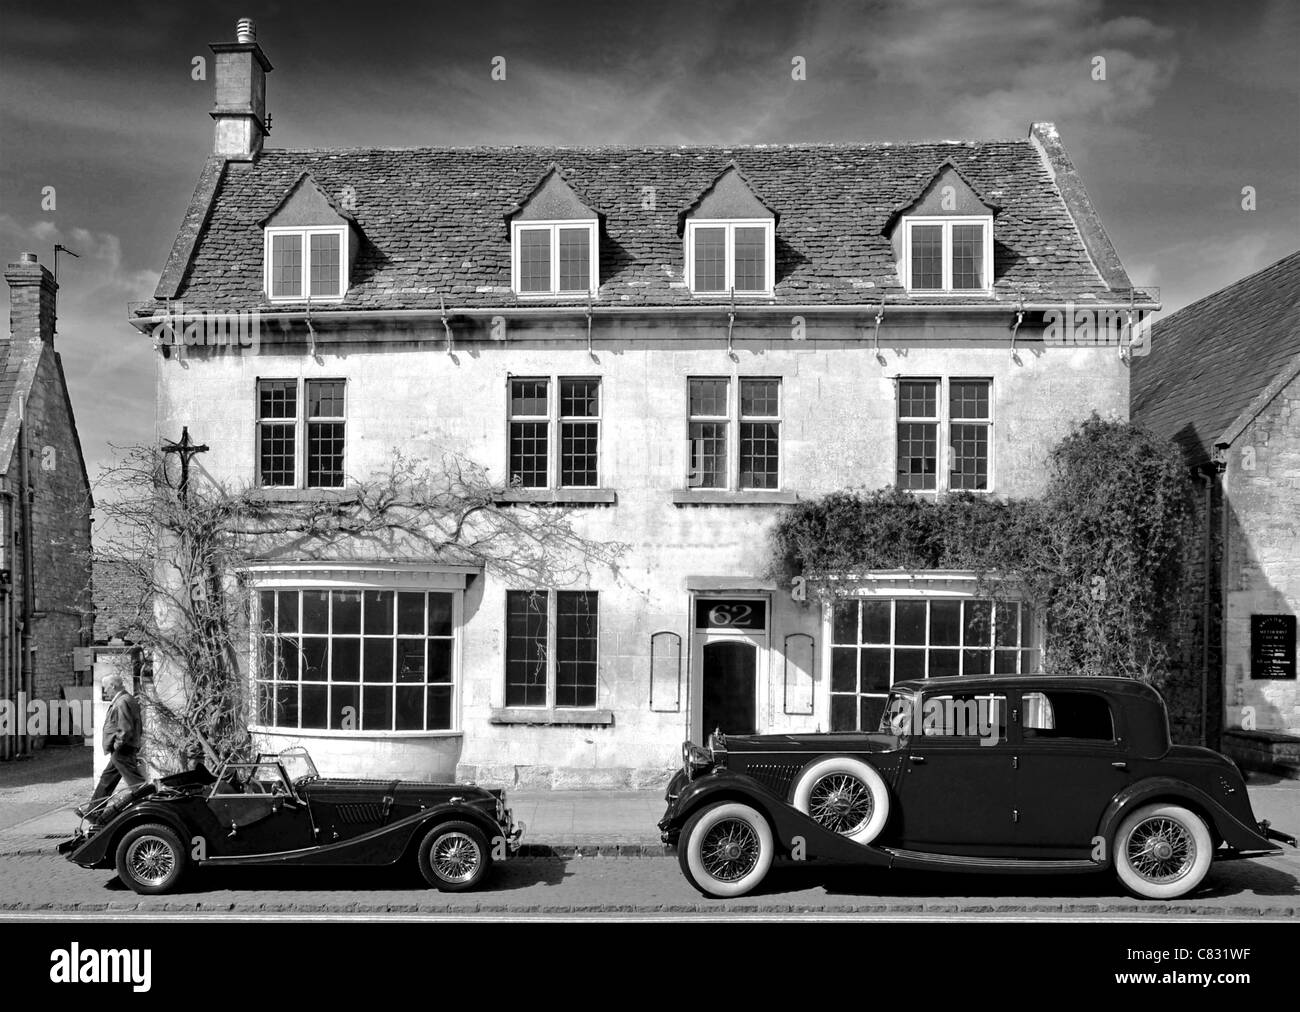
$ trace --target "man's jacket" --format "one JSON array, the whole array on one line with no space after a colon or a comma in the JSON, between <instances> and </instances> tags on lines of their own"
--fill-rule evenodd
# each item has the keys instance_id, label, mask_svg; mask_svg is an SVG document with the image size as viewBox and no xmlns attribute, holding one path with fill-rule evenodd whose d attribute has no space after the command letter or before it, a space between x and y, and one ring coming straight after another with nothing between
<instances>
[{"instance_id":1,"label":"man's jacket","mask_svg":"<svg viewBox=\"0 0 1300 1012\"><path fill-rule=\"evenodd\" d=\"M111 702L103 725L102 740L104 752L108 754L123 747L138 749L140 743L142 724L139 704L135 697L125 691L120 691Z\"/></svg>"}]
</instances>

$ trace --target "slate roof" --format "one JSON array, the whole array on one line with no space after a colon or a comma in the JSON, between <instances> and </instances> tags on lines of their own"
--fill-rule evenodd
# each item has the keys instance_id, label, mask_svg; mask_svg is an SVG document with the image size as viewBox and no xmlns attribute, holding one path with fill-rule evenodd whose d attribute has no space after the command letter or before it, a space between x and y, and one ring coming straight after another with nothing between
<instances>
[{"instance_id":1,"label":"slate roof","mask_svg":"<svg viewBox=\"0 0 1300 1012\"><path fill-rule=\"evenodd\" d=\"M157 299L180 298L192 309L271 309L261 290L263 246L259 223L305 171L329 194L355 193L354 219L364 237L344 303L324 309L431 309L443 298L449 308L538 305L511 294L510 246L502 216L527 196L554 161L567 181L605 214L600 246L600 300L611 304L664 305L697 303L685 288L678 212L696 200L732 161L781 216L776 237L776 303L844 305L908 299L899 283L890 241L880 230L893 209L919 191L949 159L983 196L1002 207L995 229L995 296L1008 300L1114 299L1117 275L1126 301L1128 278L1120 270L1108 288L1085 246L1091 208L1075 184L1064 199L1048 159L1030 139L1014 141L776 145L717 147L494 147L265 151L253 162L208 162L157 292ZM654 209L643 206L646 186L654 187ZM1103 251L1114 253L1102 234Z\"/></svg>"},{"instance_id":2,"label":"slate roof","mask_svg":"<svg viewBox=\"0 0 1300 1012\"><path fill-rule=\"evenodd\" d=\"M37 345L20 342L16 346L12 340L0 341L0 473L6 473L14 461L14 452L21 423L20 405L28 401L37 375L40 358L40 349Z\"/></svg>"},{"instance_id":3,"label":"slate roof","mask_svg":"<svg viewBox=\"0 0 1300 1012\"><path fill-rule=\"evenodd\" d=\"M1264 397L1277 381L1300 366L1300 255L1299 251L1153 324L1150 355L1133 359L1131 413L1134 420L1159 435L1178 442L1194 466L1212 460L1215 444L1236 429L1266 405Z\"/></svg>"}]
</instances>

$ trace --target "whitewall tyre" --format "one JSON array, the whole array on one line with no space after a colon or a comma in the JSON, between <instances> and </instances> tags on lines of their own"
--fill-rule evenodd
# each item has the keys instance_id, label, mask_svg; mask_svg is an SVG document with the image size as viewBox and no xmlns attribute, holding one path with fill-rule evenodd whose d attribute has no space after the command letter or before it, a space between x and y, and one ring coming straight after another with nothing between
<instances>
[{"instance_id":1,"label":"whitewall tyre","mask_svg":"<svg viewBox=\"0 0 1300 1012\"><path fill-rule=\"evenodd\" d=\"M838 833L860 844L870 843L881 833L889 817L890 803L887 786L878 772L863 761L844 756L824 759L814 763L801 774L794 788L792 802L795 807L827 830Z\"/></svg>"},{"instance_id":2,"label":"whitewall tyre","mask_svg":"<svg viewBox=\"0 0 1300 1012\"><path fill-rule=\"evenodd\" d=\"M678 860L683 872L696 888L707 895L722 898L742 896L758 886L770 869L775 849L771 828L762 814L751 806L735 802L723 802L705 808L691 816L685 824L678 843Z\"/></svg>"},{"instance_id":3,"label":"whitewall tyre","mask_svg":"<svg viewBox=\"0 0 1300 1012\"><path fill-rule=\"evenodd\" d=\"M1197 887L1205 877L1212 861L1214 845L1207 827L1201 818L1184 807L1170 803L1155 803L1140 808L1124 819L1114 837L1114 863L1117 876L1123 885L1138 896L1154 899L1173 899L1184 895Z\"/></svg>"}]
</instances>

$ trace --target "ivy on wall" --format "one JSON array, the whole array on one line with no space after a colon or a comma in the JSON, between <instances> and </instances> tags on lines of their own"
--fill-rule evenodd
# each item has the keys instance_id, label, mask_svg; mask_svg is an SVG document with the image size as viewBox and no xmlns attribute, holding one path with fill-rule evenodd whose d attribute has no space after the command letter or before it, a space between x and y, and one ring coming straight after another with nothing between
<instances>
[{"instance_id":1,"label":"ivy on wall","mask_svg":"<svg viewBox=\"0 0 1300 1012\"><path fill-rule=\"evenodd\" d=\"M1181 619L1184 554L1191 516L1191 482L1178 448L1129 423L1105 420L1094 414L1054 447L1049 458L1049 480L1042 498L998 499L965 492L927 498L894 488L840 491L784 509L772 534L773 570L776 575L809 577L812 593L824 599L849 591L867 570L967 570L976 573L981 596L1015 595L1042 612L1047 622L1045 669L1056 673L1115 674L1161 682L1168 676L1172 639Z\"/></svg>"}]
</instances>

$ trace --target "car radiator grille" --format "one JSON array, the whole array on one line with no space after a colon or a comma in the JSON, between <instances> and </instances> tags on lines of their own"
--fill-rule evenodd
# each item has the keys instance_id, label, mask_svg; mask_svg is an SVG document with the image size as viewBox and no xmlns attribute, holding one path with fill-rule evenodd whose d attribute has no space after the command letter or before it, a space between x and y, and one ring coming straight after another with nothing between
<instances>
[{"instance_id":1,"label":"car radiator grille","mask_svg":"<svg viewBox=\"0 0 1300 1012\"><path fill-rule=\"evenodd\" d=\"M778 796L784 798L788 793L792 782L801 766L795 763L754 763L749 765L746 772L769 790Z\"/></svg>"},{"instance_id":2,"label":"car radiator grille","mask_svg":"<svg viewBox=\"0 0 1300 1012\"><path fill-rule=\"evenodd\" d=\"M350 824L377 823L383 820L383 806L378 803L345 803L336 806L336 817L338 822L342 824Z\"/></svg>"}]
</instances>

